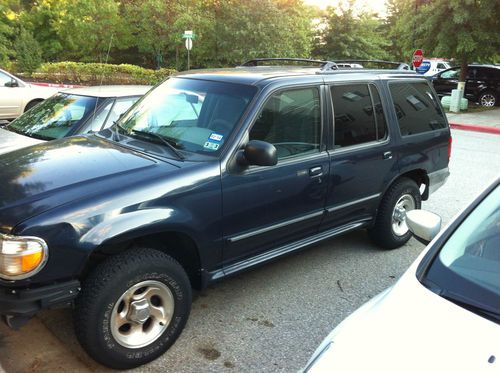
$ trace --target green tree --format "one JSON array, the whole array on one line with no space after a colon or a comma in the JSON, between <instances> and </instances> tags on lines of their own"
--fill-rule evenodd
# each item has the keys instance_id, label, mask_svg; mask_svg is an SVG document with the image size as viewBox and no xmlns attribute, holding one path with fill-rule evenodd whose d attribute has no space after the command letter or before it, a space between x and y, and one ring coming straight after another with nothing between
<instances>
[{"instance_id":1,"label":"green tree","mask_svg":"<svg viewBox=\"0 0 500 373\"><path fill-rule=\"evenodd\" d=\"M357 14L355 13L354 0L350 0L341 4L337 7L329 7L323 21L325 27L318 44L315 50L315 54L327 59L383 59L387 57L385 50L389 43L385 36L381 33L383 23L375 14L364 12Z\"/></svg>"},{"instance_id":2,"label":"green tree","mask_svg":"<svg viewBox=\"0 0 500 373\"><path fill-rule=\"evenodd\" d=\"M105 62L107 59L107 53L110 46L120 48L125 46L121 43L124 33L123 20L119 15L119 3L114 0L65 0L59 3L64 6L60 10L62 16L58 19L58 24L53 26L67 51L65 56L86 62Z\"/></svg>"},{"instance_id":3,"label":"green tree","mask_svg":"<svg viewBox=\"0 0 500 373\"><path fill-rule=\"evenodd\" d=\"M15 41L14 46L15 51L17 56L17 66L20 71L25 72L31 74L41 65L42 61L42 54L41 49L38 43L33 36L31 32L23 28L21 28L19 33Z\"/></svg>"},{"instance_id":4,"label":"green tree","mask_svg":"<svg viewBox=\"0 0 500 373\"><path fill-rule=\"evenodd\" d=\"M419 8L417 34L417 44L434 55L457 59L462 67L460 81L465 81L468 63L475 61L482 61L494 57L500 49L500 25L499 16L500 2L496 0L453 0L443 1L433 0Z\"/></svg>"},{"instance_id":5,"label":"green tree","mask_svg":"<svg viewBox=\"0 0 500 373\"><path fill-rule=\"evenodd\" d=\"M10 5L13 5L8 1L4 3L0 3L0 64L5 65L9 62L10 58L14 56L15 53L12 47L12 40L14 33L14 24L12 20L14 14L11 9Z\"/></svg>"},{"instance_id":6,"label":"green tree","mask_svg":"<svg viewBox=\"0 0 500 373\"><path fill-rule=\"evenodd\" d=\"M66 57L65 53L69 49L62 38L58 33L58 25L62 22L64 17L67 13L67 3L63 0L39 0L35 6L25 5L24 11L20 14L20 21L22 25L32 31L35 38L38 42L42 50L42 58L46 61L53 61L64 60Z\"/></svg>"}]
</instances>

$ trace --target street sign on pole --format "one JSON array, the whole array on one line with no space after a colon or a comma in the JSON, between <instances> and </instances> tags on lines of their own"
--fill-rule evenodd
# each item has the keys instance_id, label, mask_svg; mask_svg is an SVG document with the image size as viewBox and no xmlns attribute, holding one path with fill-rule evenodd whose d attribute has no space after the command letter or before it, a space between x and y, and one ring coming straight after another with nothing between
<instances>
[{"instance_id":1,"label":"street sign on pole","mask_svg":"<svg viewBox=\"0 0 500 373\"><path fill-rule=\"evenodd\" d=\"M195 37L195 36L192 30L186 30L183 35L182 37L185 39L185 46L187 50L187 70L191 69L190 68L190 52L193 46L193 40Z\"/></svg>"},{"instance_id":2,"label":"street sign on pole","mask_svg":"<svg viewBox=\"0 0 500 373\"><path fill-rule=\"evenodd\" d=\"M422 64L423 60L423 52L421 49L417 49L414 53L413 56L412 61L414 68L417 68Z\"/></svg>"}]
</instances>

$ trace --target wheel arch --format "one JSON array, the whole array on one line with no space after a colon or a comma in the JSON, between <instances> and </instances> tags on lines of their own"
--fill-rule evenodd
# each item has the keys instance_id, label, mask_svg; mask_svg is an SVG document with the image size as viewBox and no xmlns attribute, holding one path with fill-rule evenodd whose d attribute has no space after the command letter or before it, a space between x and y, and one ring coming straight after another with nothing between
<instances>
[{"instance_id":1,"label":"wheel arch","mask_svg":"<svg viewBox=\"0 0 500 373\"><path fill-rule=\"evenodd\" d=\"M204 286L201 274L202 268L199 250L195 240L189 235L183 232L175 231L167 231L156 233L148 234L132 238L116 243L104 243L96 247L91 253L81 273L81 277L85 278L97 264L109 257L128 250L133 250L138 247L145 247L158 250L165 253L173 258L184 268L193 288L200 289Z\"/></svg>"},{"instance_id":2,"label":"wheel arch","mask_svg":"<svg viewBox=\"0 0 500 373\"><path fill-rule=\"evenodd\" d=\"M391 182L386 185L381 197L383 197L387 192L393 184L402 178L407 178L413 180L417 185L420 188L422 196L422 200L427 200L429 196L429 179L427 171L423 169L416 169L410 170L402 174L396 176ZM425 185L425 189L422 193L421 185Z\"/></svg>"},{"instance_id":3,"label":"wheel arch","mask_svg":"<svg viewBox=\"0 0 500 373\"><path fill-rule=\"evenodd\" d=\"M42 98L35 98L30 100L26 103L26 104L23 109L23 113L27 111L30 107L31 104L35 104L32 107L44 101L44 99Z\"/></svg>"}]
</instances>

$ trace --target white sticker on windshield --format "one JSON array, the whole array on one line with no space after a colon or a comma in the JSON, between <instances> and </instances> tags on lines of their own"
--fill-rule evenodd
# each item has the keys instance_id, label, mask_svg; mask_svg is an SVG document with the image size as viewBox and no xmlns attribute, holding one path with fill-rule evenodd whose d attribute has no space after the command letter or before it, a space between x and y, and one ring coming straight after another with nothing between
<instances>
[{"instance_id":1,"label":"white sticker on windshield","mask_svg":"<svg viewBox=\"0 0 500 373\"><path fill-rule=\"evenodd\" d=\"M218 149L220 145L219 143L211 142L212 141L208 141L204 143L204 148L212 150L214 150L214 151Z\"/></svg>"},{"instance_id":2,"label":"white sticker on windshield","mask_svg":"<svg viewBox=\"0 0 500 373\"><path fill-rule=\"evenodd\" d=\"M213 140L217 142L220 142L223 138L224 136L220 134L215 133L211 133L210 137L209 135L209 140Z\"/></svg>"}]
</instances>

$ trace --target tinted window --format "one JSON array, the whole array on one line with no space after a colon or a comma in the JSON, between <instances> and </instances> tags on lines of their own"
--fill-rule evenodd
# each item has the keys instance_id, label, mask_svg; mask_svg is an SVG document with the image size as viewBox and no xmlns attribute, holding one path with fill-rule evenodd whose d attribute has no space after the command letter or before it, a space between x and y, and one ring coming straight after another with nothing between
<instances>
[{"instance_id":1,"label":"tinted window","mask_svg":"<svg viewBox=\"0 0 500 373\"><path fill-rule=\"evenodd\" d=\"M438 69L446 69L446 66L442 63L438 63L437 66Z\"/></svg>"},{"instance_id":2,"label":"tinted window","mask_svg":"<svg viewBox=\"0 0 500 373\"><path fill-rule=\"evenodd\" d=\"M432 92L431 88L424 82L406 82L402 83L398 82L396 83L390 83L389 86L398 120L400 129L402 136L406 136L425 132L445 128L446 122L442 111Z\"/></svg>"},{"instance_id":3,"label":"tinted window","mask_svg":"<svg viewBox=\"0 0 500 373\"><path fill-rule=\"evenodd\" d=\"M333 86L331 90L334 109L335 125L335 131L334 142L336 147L345 147L383 139L386 135L386 125L385 118L379 94L374 86L365 84L352 84L350 85L343 85Z\"/></svg>"},{"instance_id":4,"label":"tinted window","mask_svg":"<svg viewBox=\"0 0 500 373\"><path fill-rule=\"evenodd\" d=\"M275 145L279 159L306 154L319 152L320 147L321 125L321 117L319 91L317 88L307 88L287 91L273 95L265 104L250 132L250 139L266 141Z\"/></svg>"}]
</instances>

